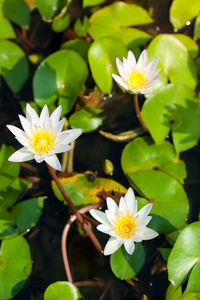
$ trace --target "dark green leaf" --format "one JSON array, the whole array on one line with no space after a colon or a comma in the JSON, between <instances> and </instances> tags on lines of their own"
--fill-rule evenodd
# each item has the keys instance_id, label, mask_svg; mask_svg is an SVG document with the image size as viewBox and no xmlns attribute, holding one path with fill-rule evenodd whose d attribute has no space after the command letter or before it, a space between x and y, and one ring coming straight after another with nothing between
<instances>
[{"instance_id":1,"label":"dark green leaf","mask_svg":"<svg viewBox=\"0 0 200 300\"><path fill-rule=\"evenodd\" d=\"M24 238L20 236L12 239L2 241L1 245L0 260L0 299L5 300L13 298L23 287L27 279L31 272L32 265L30 249L28 244Z\"/></svg>"},{"instance_id":2,"label":"dark green leaf","mask_svg":"<svg viewBox=\"0 0 200 300\"><path fill-rule=\"evenodd\" d=\"M141 269L144 263L145 259L145 254L144 249L141 243L136 243L135 248L135 249L132 255L128 254L123 246L114 253L111 255L110 260L111 268L114 274L119 278L125 280L125 279L129 279L136 275Z\"/></svg>"},{"instance_id":3,"label":"dark green leaf","mask_svg":"<svg viewBox=\"0 0 200 300\"><path fill-rule=\"evenodd\" d=\"M69 282L62 281L58 281L48 286L45 292L44 296L44 300L75 300L82 299L82 296L76 286Z\"/></svg>"},{"instance_id":4,"label":"dark green leaf","mask_svg":"<svg viewBox=\"0 0 200 300\"><path fill-rule=\"evenodd\" d=\"M53 20L52 25L52 30L56 32L61 32L65 30L69 26L70 22L70 16L67 12L67 14L59 16Z\"/></svg>"},{"instance_id":5,"label":"dark green leaf","mask_svg":"<svg viewBox=\"0 0 200 300\"><path fill-rule=\"evenodd\" d=\"M46 104L50 105L55 102L58 97L59 99L59 104L62 105L63 110L62 111L63 114L67 113L73 106L88 75L88 70L85 61L81 58L79 54L71 50L61 50L52 54L40 64L34 76L33 83L33 87L35 100L38 105L42 107Z\"/></svg>"},{"instance_id":6,"label":"dark green leaf","mask_svg":"<svg viewBox=\"0 0 200 300\"><path fill-rule=\"evenodd\" d=\"M158 249L162 256L165 261L167 261L170 253L171 252L171 248L158 248Z\"/></svg>"},{"instance_id":7,"label":"dark green leaf","mask_svg":"<svg viewBox=\"0 0 200 300\"><path fill-rule=\"evenodd\" d=\"M62 10L67 4L67 0L36 0L37 6L40 13L41 14L45 21L50 21L55 17L60 14Z\"/></svg>"},{"instance_id":8,"label":"dark green leaf","mask_svg":"<svg viewBox=\"0 0 200 300\"><path fill-rule=\"evenodd\" d=\"M4 0L3 5L3 12L5 17L6 17L14 23L21 27L23 27L28 28L28 27L30 20L30 11L24 0Z\"/></svg>"},{"instance_id":9,"label":"dark green leaf","mask_svg":"<svg viewBox=\"0 0 200 300\"><path fill-rule=\"evenodd\" d=\"M73 50L79 54L87 63L88 59L88 52L90 45L90 43L84 40L81 40L75 39L66 42L62 44L61 48L64 49L69 49Z\"/></svg>"}]
</instances>

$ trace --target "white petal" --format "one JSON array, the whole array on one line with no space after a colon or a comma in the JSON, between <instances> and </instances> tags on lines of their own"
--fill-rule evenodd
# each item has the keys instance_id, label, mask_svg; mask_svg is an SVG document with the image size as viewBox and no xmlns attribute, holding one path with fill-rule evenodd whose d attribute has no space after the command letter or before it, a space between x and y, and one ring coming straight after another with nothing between
<instances>
[{"instance_id":1,"label":"white petal","mask_svg":"<svg viewBox=\"0 0 200 300\"><path fill-rule=\"evenodd\" d=\"M116 203L112 198L108 197L106 199L107 206L109 211L110 211L114 214L118 213L119 210L117 204Z\"/></svg>"},{"instance_id":2,"label":"white petal","mask_svg":"<svg viewBox=\"0 0 200 300\"><path fill-rule=\"evenodd\" d=\"M138 71L143 72L145 69L148 63L148 53L146 49L144 50L143 50L139 58L137 63L136 68Z\"/></svg>"},{"instance_id":3,"label":"white petal","mask_svg":"<svg viewBox=\"0 0 200 300\"><path fill-rule=\"evenodd\" d=\"M147 216L142 218L141 218L137 220L137 225L139 229L141 229L145 228L147 224L151 221L152 217L153 216Z\"/></svg>"},{"instance_id":4,"label":"white petal","mask_svg":"<svg viewBox=\"0 0 200 300\"><path fill-rule=\"evenodd\" d=\"M44 156L36 154L35 153L35 157L34 157L37 163L40 163L44 161Z\"/></svg>"},{"instance_id":5,"label":"white petal","mask_svg":"<svg viewBox=\"0 0 200 300\"><path fill-rule=\"evenodd\" d=\"M128 208L125 200L124 197L121 197L119 203L119 214L123 214L123 215L128 213Z\"/></svg>"},{"instance_id":6,"label":"white petal","mask_svg":"<svg viewBox=\"0 0 200 300\"><path fill-rule=\"evenodd\" d=\"M104 255L109 255L113 253L119 249L123 242L122 241L117 239L113 237L110 237L104 249Z\"/></svg>"},{"instance_id":7,"label":"white petal","mask_svg":"<svg viewBox=\"0 0 200 300\"><path fill-rule=\"evenodd\" d=\"M59 121L61 114L62 110L62 106L60 105L61 106L57 107L51 115L50 120L50 125L52 129L56 127L57 127L57 125Z\"/></svg>"},{"instance_id":8,"label":"white petal","mask_svg":"<svg viewBox=\"0 0 200 300\"><path fill-rule=\"evenodd\" d=\"M41 112L40 117L40 124L41 126L44 130L47 129L47 128L49 124L49 113L47 105L45 104Z\"/></svg>"},{"instance_id":9,"label":"white petal","mask_svg":"<svg viewBox=\"0 0 200 300\"><path fill-rule=\"evenodd\" d=\"M128 210L130 214L134 214L134 216L137 212L137 200L136 202L134 192L132 188L129 188L125 196L124 197L125 200L128 208Z\"/></svg>"},{"instance_id":10,"label":"white petal","mask_svg":"<svg viewBox=\"0 0 200 300\"><path fill-rule=\"evenodd\" d=\"M116 220L116 217L114 213L110 210L106 210L105 213L107 218L112 225Z\"/></svg>"},{"instance_id":11,"label":"white petal","mask_svg":"<svg viewBox=\"0 0 200 300\"><path fill-rule=\"evenodd\" d=\"M122 78L117 75L113 74L112 75L113 79L124 89L127 90L128 88L128 87L125 83Z\"/></svg>"},{"instance_id":12,"label":"white petal","mask_svg":"<svg viewBox=\"0 0 200 300\"><path fill-rule=\"evenodd\" d=\"M145 73L146 73L150 74L155 72L158 62L158 59L154 59L146 68Z\"/></svg>"},{"instance_id":13,"label":"white petal","mask_svg":"<svg viewBox=\"0 0 200 300\"><path fill-rule=\"evenodd\" d=\"M24 116L20 115L19 114L19 118L23 128L25 132L29 137L30 135L31 137L32 133L31 126L32 128L30 121L25 118Z\"/></svg>"},{"instance_id":14,"label":"white petal","mask_svg":"<svg viewBox=\"0 0 200 300\"><path fill-rule=\"evenodd\" d=\"M103 224L101 224L96 227L99 231L100 231L104 233L109 234L112 230L111 226Z\"/></svg>"},{"instance_id":15,"label":"white petal","mask_svg":"<svg viewBox=\"0 0 200 300\"><path fill-rule=\"evenodd\" d=\"M138 217L137 224L142 224L144 218L146 218L149 213L151 209L153 204L151 203L150 203L146 205L139 210L137 214Z\"/></svg>"},{"instance_id":16,"label":"white petal","mask_svg":"<svg viewBox=\"0 0 200 300\"><path fill-rule=\"evenodd\" d=\"M66 131L61 132L59 136L57 137L56 142L57 143L63 143L68 144L75 140L76 139L82 134L83 130L79 128L75 129L71 129Z\"/></svg>"},{"instance_id":17,"label":"white petal","mask_svg":"<svg viewBox=\"0 0 200 300\"><path fill-rule=\"evenodd\" d=\"M123 61L124 73L126 77L132 72L132 69L130 64L129 61L124 58L123 57Z\"/></svg>"},{"instance_id":18,"label":"white petal","mask_svg":"<svg viewBox=\"0 0 200 300\"><path fill-rule=\"evenodd\" d=\"M133 238L132 237L128 239L124 242L124 246L126 250L129 255L133 255L132 254L135 248L135 246Z\"/></svg>"},{"instance_id":19,"label":"white petal","mask_svg":"<svg viewBox=\"0 0 200 300\"><path fill-rule=\"evenodd\" d=\"M26 118L30 121L31 121L32 124L39 124L39 119L38 115L34 109L27 103L26 108Z\"/></svg>"},{"instance_id":20,"label":"white petal","mask_svg":"<svg viewBox=\"0 0 200 300\"><path fill-rule=\"evenodd\" d=\"M157 232L150 228L147 227L143 230L142 230L140 234L143 240L149 240L154 238L158 236L159 234Z\"/></svg>"},{"instance_id":21,"label":"white petal","mask_svg":"<svg viewBox=\"0 0 200 300\"><path fill-rule=\"evenodd\" d=\"M130 52L129 50L127 59L131 67L131 71L133 71L135 68L136 64L136 60L134 55L131 50Z\"/></svg>"},{"instance_id":22,"label":"white petal","mask_svg":"<svg viewBox=\"0 0 200 300\"><path fill-rule=\"evenodd\" d=\"M120 75L120 76L124 77L125 75L123 67L123 63L117 58L116 59L116 63L118 71Z\"/></svg>"},{"instance_id":23,"label":"white petal","mask_svg":"<svg viewBox=\"0 0 200 300\"><path fill-rule=\"evenodd\" d=\"M90 209L89 213L90 211L90 213L93 217L95 219L101 223L109 225L110 224L106 216L106 214L98 210L94 209Z\"/></svg>"},{"instance_id":24,"label":"white petal","mask_svg":"<svg viewBox=\"0 0 200 300\"><path fill-rule=\"evenodd\" d=\"M56 155L50 155L46 157L44 158L46 159L44 159L46 163L55 169L59 171L61 171L61 165Z\"/></svg>"},{"instance_id":25,"label":"white petal","mask_svg":"<svg viewBox=\"0 0 200 300\"><path fill-rule=\"evenodd\" d=\"M61 153L66 152L72 149L71 148L69 145L63 144L59 144L55 146L53 152L54 153Z\"/></svg>"},{"instance_id":26,"label":"white petal","mask_svg":"<svg viewBox=\"0 0 200 300\"><path fill-rule=\"evenodd\" d=\"M25 132L18 128L12 125L7 125L7 127L15 136L15 137L23 146L28 147L30 146L29 142L25 133Z\"/></svg>"},{"instance_id":27,"label":"white petal","mask_svg":"<svg viewBox=\"0 0 200 300\"><path fill-rule=\"evenodd\" d=\"M32 160L34 158L34 154L31 153L24 147L20 149L11 155L8 159L9 161L18 162L22 162Z\"/></svg>"},{"instance_id":28,"label":"white petal","mask_svg":"<svg viewBox=\"0 0 200 300\"><path fill-rule=\"evenodd\" d=\"M56 127L54 127L55 134L59 134L61 131L63 127L65 120L66 119L63 119L58 122Z\"/></svg>"}]
</instances>

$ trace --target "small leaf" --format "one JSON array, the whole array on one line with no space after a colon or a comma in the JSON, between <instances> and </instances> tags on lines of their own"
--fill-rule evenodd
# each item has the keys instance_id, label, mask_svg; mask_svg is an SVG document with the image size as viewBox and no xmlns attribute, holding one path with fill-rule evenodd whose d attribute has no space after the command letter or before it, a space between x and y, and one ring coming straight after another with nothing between
<instances>
[{"instance_id":1,"label":"small leaf","mask_svg":"<svg viewBox=\"0 0 200 300\"><path fill-rule=\"evenodd\" d=\"M104 0L83 0L83 7L91 6L95 6L100 4L106 1Z\"/></svg>"},{"instance_id":2,"label":"small leaf","mask_svg":"<svg viewBox=\"0 0 200 300\"><path fill-rule=\"evenodd\" d=\"M0 14L0 39L11 39L16 37L15 33L12 27L12 26L9 21Z\"/></svg>"},{"instance_id":3,"label":"small leaf","mask_svg":"<svg viewBox=\"0 0 200 300\"><path fill-rule=\"evenodd\" d=\"M95 108L84 108L72 114L69 119L70 126L73 128L82 128L85 133L87 133L95 130L102 124L104 117L102 116L98 116L103 110Z\"/></svg>"},{"instance_id":4,"label":"small leaf","mask_svg":"<svg viewBox=\"0 0 200 300\"><path fill-rule=\"evenodd\" d=\"M2 40L0 40L0 75L2 75L4 79L10 88L13 92L13 93L17 93L21 88L27 79L28 75L28 63L24 53L16 44L10 41Z\"/></svg>"},{"instance_id":5,"label":"small leaf","mask_svg":"<svg viewBox=\"0 0 200 300\"><path fill-rule=\"evenodd\" d=\"M116 277L117 277L124 280L129 279L136 275L141 269L144 263L145 259L145 254L144 249L141 243L136 243L135 245L135 249L132 255L128 254L123 246L111 255L110 260L110 262L111 268Z\"/></svg>"},{"instance_id":6,"label":"small leaf","mask_svg":"<svg viewBox=\"0 0 200 300\"><path fill-rule=\"evenodd\" d=\"M189 21L198 15L198 13L200 10L200 1L198 0L191 0L189 4L188 1L189 0L174 0L170 8L170 20L173 25L175 29L178 29L185 25L187 21Z\"/></svg>"},{"instance_id":7,"label":"small leaf","mask_svg":"<svg viewBox=\"0 0 200 300\"><path fill-rule=\"evenodd\" d=\"M167 290L166 295L166 300L181 300L182 298L182 287L180 287L177 289L171 284L170 284Z\"/></svg>"},{"instance_id":8,"label":"small leaf","mask_svg":"<svg viewBox=\"0 0 200 300\"><path fill-rule=\"evenodd\" d=\"M10 146L8 146L2 145L1 149L0 150L0 178L1 176L0 185L0 191L1 191L8 187L14 180L18 175L20 170L20 167L18 163L8 161L9 156L14 152L14 148Z\"/></svg>"},{"instance_id":9,"label":"small leaf","mask_svg":"<svg viewBox=\"0 0 200 300\"><path fill-rule=\"evenodd\" d=\"M52 30L56 32L61 32L65 30L69 26L70 22L70 14L67 13L67 14L59 16L53 20L52 25Z\"/></svg>"},{"instance_id":10,"label":"small leaf","mask_svg":"<svg viewBox=\"0 0 200 300\"><path fill-rule=\"evenodd\" d=\"M69 49L73 50L79 54L87 63L88 59L88 52L90 45L90 43L84 40L73 39L73 40L68 41L62 44L61 49Z\"/></svg>"},{"instance_id":11,"label":"small leaf","mask_svg":"<svg viewBox=\"0 0 200 300\"><path fill-rule=\"evenodd\" d=\"M112 79L112 73L118 74L116 66L116 58L121 59L126 56L128 51L120 41L114 38L110 37L105 37L93 42L90 48L88 54L89 63L93 77L96 83L101 90L105 93L109 93L111 92L113 80Z\"/></svg>"},{"instance_id":12,"label":"small leaf","mask_svg":"<svg viewBox=\"0 0 200 300\"><path fill-rule=\"evenodd\" d=\"M2 241L1 245L0 260L0 299L5 300L13 298L23 287L27 279L31 272L32 265L30 249L28 244L24 238L20 236L12 239Z\"/></svg>"},{"instance_id":13,"label":"small leaf","mask_svg":"<svg viewBox=\"0 0 200 300\"><path fill-rule=\"evenodd\" d=\"M150 61L157 58L159 59L158 63L158 67L161 68L160 74L163 76L167 76L171 83L181 83L187 86L192 89L195 89L197 82L197 75L195 66L191 55L187 48L193 49L194 45L192 42L190 43L187 38L184 38L179 35L176 38L176 34L159 34L152 40L148 47L148 52Z\"/></svg>"},{"instance_id":14,"label":"small leaf","mask_svg":"<svg viewBox=\"0 0 200 300\"><path fill-rule=\"evenodd\" d=\"M48 286L44 294L44 300L75 300L82 299L82 296L76 286L69 282L62 281L58 281Z\"/></svg>"},{"instance_id":15,"label":"small leaf","mask_svg":"<svg viewBox=\"0 0 200 300\"><path fill-rule=\"evenodd\" d=\"M107 178L95 177L95 174L91 172L86 172L82 174L81 173L68 177L63 177L59 178L62 185L67 194L70 198L75 206L81 206L89 204L97 203L101 202L101 197L105 198L106 196L115 197L111 195L113 192L118 193L121 197L123 193L126 193L126 189L122 185L115 181ZM64 199L62 195L58 189L54 181L52 181L52 188L54 193L59 200L64 201Z\"/></svg>"},{"instance_id":16,"label":"small leaf","mask_svg":"<svg viewBox=\"0 0 200 300\"><path fill-rule=\"evenodd\" d=\"M49 105L53 104L59 97L59 105L62 105L63 108L62 113L64 114L71 110L88 75L88 69L86 64L84 60L75 52L71 50L61 50L52 54L44 60L42 62L39 66L34 76L33 83L33 87L35 100L38 105L42 107L46 104Z\"/></svg>"},{"instance_id":17,"label":"small leaf","mask_svg":"<svg viewBox=\"0 0 200 300\"><path fill-rule=\"evenodd\" d=\"M167 261L170 253L171 252L171 248L158 248L158 249L162 256L165 261Z\"/></svg>"},{"instance_id":18,"label":"small leaf","mask_svg":"<svg viewBox=\"0 0 200 300\"><path fill-rule=\"evenodd\" d=\"M79 17L76 21L74 25L74 30L77 35L81 37L86 36L88 30L88 26L89 26L87 15L86 17L85 15L82 22L80 18Z\"/></svg>"},{"instance_id":19,"label":"small leaf","mask_svg":"<svg viewBox=\"0 0 200 300\"><path fill-rule=\"evenodd\" d=\"M179 235L171 252L168 261L168 267L169 279L176 288L177 288L189 277L188 287L185 289L196 292L200 292L199 280L199 276L197 277L199 273L199 266L200 244L200 221L192 223L185 228L183 230ZM191 289L194 288L194 290Z\"/></svg>"},{"instance_id":20,"label":"small leaf","mask_svg":"<svg viewBox=\"0 0 200 300\"><path fill-rule=\"evenodd\" d=\"M200 39L200 15L198 16L197 16L194 27L194 36L195 40Z\"/></svg>"},{"instance_id":21,"label":"small leaf","mask_svg":"<svg viewBox=\"0 0 200 300\"><path fill-rule=\"evenodd\" d=\"M171 84L162 88L154 94L147 100L143 106L141 113L145 123L149 130L152 137L157 144L161 143L169 133L170 129L172 130L172 136L175 148L177 152L181 152L186 150L194 146L200 136L200 125L199 121L200 117L200 107L198 99L195 93L186 87L182 85L175 84Z\"/></svg>"},{"instance_id":22,"label":"small leaf","mask_svg":"<svg viewBox=\"0 0 200 300\"><path fill-rule=\"evenodd\" d=\"M140 46L146 43L152 36L140 30L129 27L132 26L146 24L153 22L146 10L141 7L134 4L131 4L120 1L117 1L99 10L92 15L89 20L90 25L89 28L89 33L95 40L103 37L108 36L113 37L118 39L127 46L129 45L133 46Z\"/></svg>"},{"instance_id":23,"label":"small leaf","mask_svg":"<svg viewBox=\"0 0 200 300\"><path fill-rule=\"evenodd\" d=\"M14 23L21 27L28 28L30 20L30 12L29 8L25 2L23 1L25 0L4 0L3 5L3 12L5 17L6 17Z\"/></svg>"},{"instance_id":24,"label":"small leaf","mask_svg":"<svg viewBox=\"0 0 200 300\"><path fill-rule=\"evenodd\" d=\"M60 14L62 10L67 4L67 0L36 0L37 6L40 13L41 14L45 21L50 21L55 17Z\"/></svg>"}]
</instances>

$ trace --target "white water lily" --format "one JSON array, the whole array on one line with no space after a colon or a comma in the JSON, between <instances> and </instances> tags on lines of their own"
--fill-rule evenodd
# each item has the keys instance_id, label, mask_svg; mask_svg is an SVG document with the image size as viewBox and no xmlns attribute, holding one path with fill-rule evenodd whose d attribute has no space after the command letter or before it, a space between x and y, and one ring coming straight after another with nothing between
<instances>
[{"instance_id":1,"label":"white water lily","mask_svg":"<svg viewBox=\"0 0 200 300\"><path fill-rule=\"evenodd\" d=\"M137 93L146 94L152 94L151 88L154 83L161 77L157 75L161 69L156 69L158 61L158 59L153 60L149 65L148 62L148 53L145 49L141 54L139 58L137 64L134 54L129 50L127 59L123 57L123 63L117 57L116 62L117 68L120 75L112 74L112 76L116 82L120 85L122 89L127 91L132 94L139 94Z\"/></svg>"},{"instance_id":2,"label":"white water lily","mask_svg":"<svg viewBox=\"0 0 200 300\"><path fill-rule=\"evenodd\" d=\"M135 248L135 242L140 242L143 240L149 240L154 238L158 236L158 233L151 229L145 226L150 222L152 217L148 215L152 207L151 203L146 205L137 212L137 202L132 188L129 188L125 196L120 198L119 208L116 203L112 198L108 197L106 200L108 209L104 213L98 210L94 209L90 210L91 215L98 221L102 224L96 226L98 230L111 236L108 241L105 247L104 251L104 255L109 255L113 253L120 248L123 243L127 252L131 255Z\"/></svg>"},{"instance_id":3,"label":"white water lily","mask_svg":"<svg viewBox=\"0 0 200 300\"><path fill-rule=\"evenodd\" d=\"M44 161L53 168L57 170L61 170L61 165L55 153L62 153L70 150L71 148L68 144L73 141L80 136L83 131L82 129L73 129L61 132L64 124L64 119L60 120L62 108L60 105L49 117L49 113L47 105L44 106L39 117L35 110L27 103L26 110L26 118L19 114L19 118L24 131L15 126L11 125L7 125L7 128L14 134L16 139L24 146L9 157L9 161L18 162L22 162L34 159L39 163Z\"/></svg>"}]
</instances>

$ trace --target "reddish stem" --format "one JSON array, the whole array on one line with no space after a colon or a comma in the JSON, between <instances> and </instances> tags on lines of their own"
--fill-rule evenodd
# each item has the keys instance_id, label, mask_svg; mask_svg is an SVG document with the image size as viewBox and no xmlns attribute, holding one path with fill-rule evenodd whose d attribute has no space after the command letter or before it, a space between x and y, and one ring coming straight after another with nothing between
<instances>
[{"instance_id":1,"label":"reddish stem","mask_svg":"<svg viewBox=\"0 0 200 300\"><path fill-rule=\"evenodd\" d=\"M144 122L141 115L138 103L138 99L137 94L133 94L133 98L134 108L138 119L141 125L141 126L146 134L147 133L149 132L149 131Z\"/></svg>"}]
</instances>

